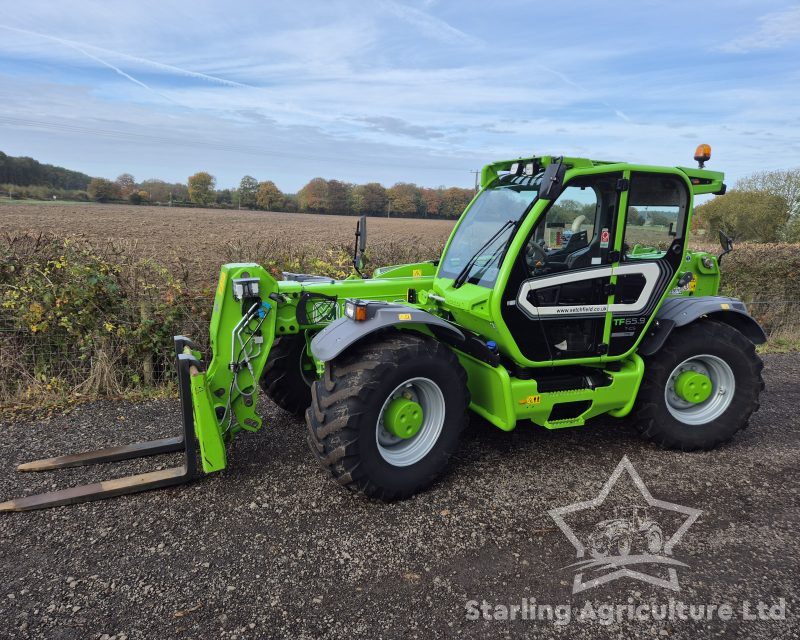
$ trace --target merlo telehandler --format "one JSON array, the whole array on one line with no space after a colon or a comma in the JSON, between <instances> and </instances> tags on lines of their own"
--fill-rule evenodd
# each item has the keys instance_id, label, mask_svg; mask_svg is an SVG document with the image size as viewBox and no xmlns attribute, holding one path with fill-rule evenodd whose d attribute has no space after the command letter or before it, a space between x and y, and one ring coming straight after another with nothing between
<instances>
[{"instance_id":1,"label":"merlo telehandler","mask_svg":"<svg viewBox=\"0 0 800 640\"><path fill-rule=\"evenodd\" d=\"M550 430L583 425L594 416L632 417L643 436L665 447L683 450L709 449L732 438L759 407L762 363L754 349L766 336L738 299L718 296L720 257L687 247L693 204L699 194L724 194L723 174L703 168L711 149L702 144L695 155L699 168L651 166L568 157L534 156L490 163L481 170L479 191L457 222L439 260L378 268L363 278L366 217L357 223L353 276L342 280L287 272L279 282L258 264L226 264L221 268L210 325L210 360L186 336L174 338L184 431L177 437L22 464L19 470L36 471L185 450L183 466L11 500L0 505L3 511L27 510L96 499L180 483L227 467L226 450L237 433L262 428L255 404L260 386L283 409L304 417L311 451L336 483L384 500L403 499L426 488L443 472L457 447L470 410L503 431L530 422ZM723 256L733 245L722 233Z\"/></svg>"}]
</instances>

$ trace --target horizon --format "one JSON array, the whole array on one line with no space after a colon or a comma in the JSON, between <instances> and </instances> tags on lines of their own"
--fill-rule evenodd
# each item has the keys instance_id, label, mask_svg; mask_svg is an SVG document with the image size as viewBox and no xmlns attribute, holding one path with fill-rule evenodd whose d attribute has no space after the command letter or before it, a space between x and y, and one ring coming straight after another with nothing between
<instances>
[{"instance_id":1,"label":"horizon","mask_svg":"<svg viewBox=\"0 0 800 640\"><path fill-rule=\"evenodd\" d=\"M701 19L686 21L696 3L674 2L666 12L656 2L628 3L613 10L589 4L565 8L506 1L491 4L382 1L365 5L338 0L301 12L281 4L206 6L141 3L109 7L80 2L63 5L30 4L0 25L0 93L5 107L0 117L3 152L112 180L125 171L140 181L153 178L180 183L199 170L216 176L218 189L235 188L244 174L275 182L284 192L295 193L314 176L360 184L411 182L423 187L474 186L473 170L498 159L549 153L670 166L690 166L696 144L709 143L714 151L708 168L725 172L728 184L753 172L800 165L797 105L800 50L800 6L786 1L705 3ZM612 30L597 29L613 14Z\"/></svg>"}]
</instances>

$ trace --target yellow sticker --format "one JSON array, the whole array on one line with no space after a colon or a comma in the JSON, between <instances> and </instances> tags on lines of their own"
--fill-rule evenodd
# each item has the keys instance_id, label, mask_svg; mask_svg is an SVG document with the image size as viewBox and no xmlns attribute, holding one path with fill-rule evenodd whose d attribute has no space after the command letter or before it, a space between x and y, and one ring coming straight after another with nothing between
<instances>
[{"instance_id":1,"label":"yellow sticker","mask_svg":"<svg viewBox=\"0 0 800 640\"><path fill-rule=\"evenodd\" d=\"M541 395L532 395L522 399L518 401L520 405L535 405L540 404L541 400Z\"/></svg>"},{"instance_id":2,"label":"yellow sticker","mask_svg":"<svg viewBox=\"0 0 800 640\"><path fill-rule=\"evenodd\" d=\"M226 272L222 272L220 276L218 290L218 295L220 295L224 294L225 289L226 285L227 274Z\"/></svg>"},{"instance_id":3,"label":"yellow sticker","mask_svg":"<svg viewBox=\"0 0 800 640\"><path fill-rule=\"evenodd\" d=\"M721 308L725 310L729 310L730 309L730 305L727 303L721 303Z\"/></svg>"},{"instance_id":4,"label":"yellow sticker","mask_svg":"<svg viewBox=\"0 0 800 640\"><path fill-rule=\"evenodd\" d=\"M401 320L411 320L412 316L410 313L400 313L402 314L398 314L398 319Z\"/></svg>"},{"instance_id":5,"label":"yellow sticker","mask_svg":"<svg viewBox=\"0 0 800 640\"><path fill-rule=\"evenodd\" d=\"M420 269L413 269L412 272L412 277L416 278L418 277L422 277L422 270Z\"/></svg>"},{"instance_id":6,"label":"yellow sticker","mask_svg":"<svg viewBox=\"0 0 800 640\"><path fill-rule=\"evenodd\" d=\"M696 289L697 281L698 280L695 279L691 280L688 286L688 290L693 293Z\"/></svg>"}]
</instances>

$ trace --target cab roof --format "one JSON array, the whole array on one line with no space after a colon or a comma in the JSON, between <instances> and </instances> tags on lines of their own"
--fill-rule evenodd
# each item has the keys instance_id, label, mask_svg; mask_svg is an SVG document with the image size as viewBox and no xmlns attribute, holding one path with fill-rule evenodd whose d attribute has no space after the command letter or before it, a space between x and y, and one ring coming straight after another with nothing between
<instances>
[{"instance_id":1,"label":"cab roof","mask_svg":"<svg viewBox=\"0 0 800 640\"><path fill-rule=\"evenodd\" d=\"M611 171L617 170L640 171L668 171L672 173L683 173L691 184L693 195L706 194L713 194L720 195L725 193L724 173L697 168L654 166L614 161L594 160L586 158L549 156L534 156L498 161L485 165L481 172L481 189L486 187L501 174L513 174L521 176L525 175L532 176L538 173L553 162L562 162L570 169L590 169L602 167Z\"/></svg>"}]
</instances>

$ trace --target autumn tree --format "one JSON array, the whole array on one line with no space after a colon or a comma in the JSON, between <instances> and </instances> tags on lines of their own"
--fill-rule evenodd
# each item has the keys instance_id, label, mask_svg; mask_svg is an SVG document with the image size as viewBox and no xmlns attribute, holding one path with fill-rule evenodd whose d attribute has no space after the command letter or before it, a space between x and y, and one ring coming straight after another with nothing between
<instances>
[{"instance_id":1,"label":"autumn tree","mask_svg":"<svg viewBox=\"0 0 800 640\"><path fill-rule=\"evenodd\" d=\"M447 218L458 218L475 195L473 189L469 189L452 187L445 190L442 194L442 215Z\"/></svg>"},{"instance_id":2,"label":"autumn tree","mask_svg":"<svg viewBox=\"0 0 800 640\"><path fill-rule=\"evenodd\" d=\"M215 177L205 171L201 171L192 175L188 179L188 193L190 201L197 204L207 205L214 201L215 195L214 190L216 182Z\"/></svg>"},{"instance_id":3,"label":"autumn tree","mask_svg":"<svg viewBox=\"0 0 800 640\"><path fill-rule=\"evenodd\" d=\"M129 173L123 173L117 177L115 184L116 184L121 197L126 198L137 191L134 177Z\"/></svg>"},{"instance_id":4,"label":"autumn tree","mask_svg":"<svg viewBox=\"0 0 800 640\"><path fill-rule=\"evenodd\" d=\"M326 212L327 202L327 190L328 186L327 181L322 178L314 178L308 183L298 192L297 196L299 208L303 211L320 212Z\"/></svg>"},{"instance_id":5,"label":"autumn tree","mask_svg":"<svg viewBox=\"0 0 800 640\"><path fill-rule=\"evenodd\" d=\"M353 211L358 214L369 214L382 215L386 213L387 199L387 193L385 188L378 183L373 182L362 185L357 185L353 188L351 198Z\"/></svg>"},{"instance_id":6,"label":"autumn tree","mask_svg":"<svg viewBox=\"0 0 800 640\"><path fill-rule=\"evenodd\" d=\"M256 197L259 186L258 181L253 177L249 175L245 175L240 181L239 190L239 206L253 207L256 203Z\"/></svg>"},{"instance_id":7,"label":"autumn tree","mask_svg":"<svg viewBox=\"0 0 800 640\"><path fill-rule=\"evenodd\" d=\"M265 181L258 184L258 188L256 197L256 201L258 208L266 210L277 210L283 208L285 197L278 187L271 181Z\"/></svg>"},{"instance_id":8,"label":"autumn tree","mask_svg":"<svg viewBox=\"0 0 800 640\"><path fill-rule=\"evenodd\" d=\"M110 200L118 199L120 195L117 185L109 180L102 178L93 178L90 182L87 189L89 197L93 200L101 202L106 202Z\"/></svg>"},{"instance_id":9,"label":"autumn tree","mask_svg":"<svg viewBox=\"0 0 800 640\"><path fill-rule=\"evenodd\" d=\"M427 217L436 217L440 215L443 203L442 193L442 189L422 188L421 191L421 196L423 208Z\"/></svg>"},{"instance_id":10,"label":"autumn tree","mask_svg":"<svg viewBox=\"0 0 800 640\"><path fill-rule=\"evenodd\" d=\"M153 202L168 202L172 200L180 201L188 198L188 189L186 185L181 183L170 183L157 179L149 179L143 181L140 185L140 189L149 193L149 200Z\"/></svg>"},{"instance_id":11,"label":"autumn tree","mask_svg":"<svg viewBox=\"0 0 800 640\"><path fill-rule=\"evenodd\" d=\"M346 214L350 213L350 193L351 187L349 184L336 180L329 180L327 183L327 197L326 210L330 213Z\"/></svg>"},{"instance_id":12,"label":"autumn tree","mask_svg":"<svg viewBox=\"0 0 800 640\"><path fill-rule=\"evenodd\" d=\"M387 190L387 195L392 214L403 216L412 216L416 215L420 207L421 201L419 188L415 184L399 182Z\"/></svg>"},{"instance_id":13,"label":"autumn tree","mask_svg":"<svg viewBox=\"0 0 800 640\"><path fill-rule=\"evenodd\" d=\"M763 192L733 190L696 208L695 213L696 227L704 229L711 235L716 235L720 229L736 240L747 240L759 242L774 242L780 238L789 215L786 200L782 197Z\"/></svg>"},{"instance_id":14,"label":"autumn tree","mask_svg":"<svg viewBox=\"0 0 800 640\"><path fill-rule=\"evenodd\" d=\"M127 198L130 203L136 205L147 204L149 200L149 195L147 191L141 190L135 190L128 195Z\"/></svg>"}]
</instances>

